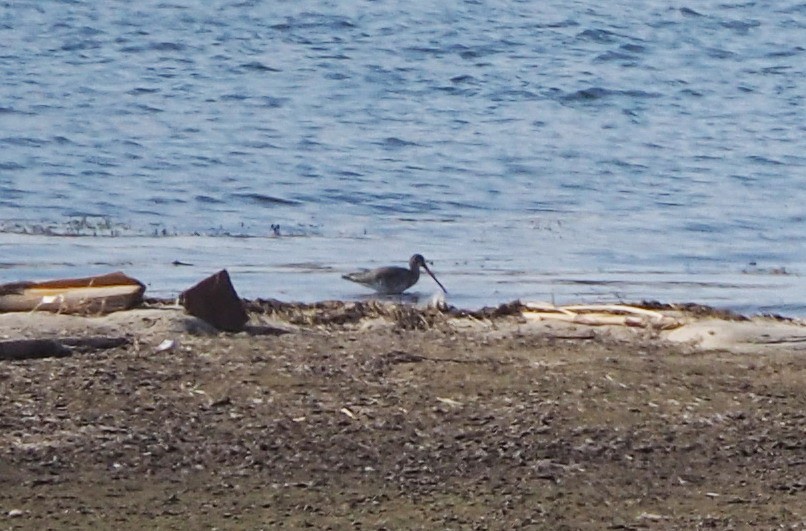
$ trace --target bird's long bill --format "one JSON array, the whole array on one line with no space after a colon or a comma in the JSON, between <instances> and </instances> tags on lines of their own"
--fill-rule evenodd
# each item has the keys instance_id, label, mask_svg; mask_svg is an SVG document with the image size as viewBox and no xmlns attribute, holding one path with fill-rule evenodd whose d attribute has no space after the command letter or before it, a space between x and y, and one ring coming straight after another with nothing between
<instances>
[{"instance_id":1,"label":"bird's long bill","mask_svg":"<svg viewBox=\"0 0 806 531\"><path fill-rule=\"evenodd\" d=\"M442 285L436 277L424 263L423 266L425 270L433 279L439 286L446 295L448 293L444 286Z\"/></svg>"}]
</instances>

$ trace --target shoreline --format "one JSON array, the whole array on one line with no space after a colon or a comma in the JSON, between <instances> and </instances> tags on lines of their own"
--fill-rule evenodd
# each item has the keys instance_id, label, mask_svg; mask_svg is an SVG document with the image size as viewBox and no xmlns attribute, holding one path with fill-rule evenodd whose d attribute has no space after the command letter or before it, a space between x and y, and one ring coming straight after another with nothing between
<instances>
[{"instance_id":1,"label":"shoreline","mask_svg":"<svg viewBox=\"0 0 806 531\"><path fill-rule=\"evenodd\" d=\"M0 244L15 248L15 259L0 274L6 283L24 280L45 280L107 273L114 267L148 284L148 296L171 297L223 267L227 268L240 295L254 300L267 294L285 300L312 303L322 300L360 300L372 296L370 292L341 279L341 275L361 267L372 267L400 262L398 258L382 259L378 256L394 256L395 251L386 248L387 242L372 238L346 241L336 238L303 239L290 237L255 239L195 237L130 241L126 238L42 237L4 240L0 233ZM723 264L718 267L689 270L683 265L650 264L642 267L623 264L607 269L597 263L561 263L541 265L522 255L515 263L478 250L459 261L443 250L420 249L435 260L435 271L451 294L448 302L462 308L475 308L506 303L517 298L554 301L558 303L638 301L653 298L664 301L696 301L705 305L725 307L747 314L771 312L794 317L806 317L806 297L798 263L784 264L766 263L752 267L740 262ZM413 290L424 302L439 288L429 279L423 279ZM98 256L115 256L114 263L98 263Z\"/></svg>"}]
</instances>

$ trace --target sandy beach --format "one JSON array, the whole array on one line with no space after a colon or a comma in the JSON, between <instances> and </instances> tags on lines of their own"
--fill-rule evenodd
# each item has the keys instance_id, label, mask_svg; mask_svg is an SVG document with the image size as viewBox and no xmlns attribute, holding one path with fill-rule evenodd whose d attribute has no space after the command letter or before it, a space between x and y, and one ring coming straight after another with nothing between
<instances>
[{"instance_id":1,"label":"sandy beach","mask_svg":"<svg viewBox=\"0 0 806 531\"><path fill-rule=\"evenodd\" d=\"M674 327L595 325L527 318L515 305L477 312L450 312L374 303L327 303L300 306L260 300L249 304L250 324L244 333L220 333L168 303L94 318L29 312L0 314L0 339L118 337L126 341L114 348L76 347L65 357L0 361L0 520L4 529L691 529L707 528L802 529L806 526L806 328L800 321L668 308L661 311L680 322Z\"/></svg>"}]
</instances>

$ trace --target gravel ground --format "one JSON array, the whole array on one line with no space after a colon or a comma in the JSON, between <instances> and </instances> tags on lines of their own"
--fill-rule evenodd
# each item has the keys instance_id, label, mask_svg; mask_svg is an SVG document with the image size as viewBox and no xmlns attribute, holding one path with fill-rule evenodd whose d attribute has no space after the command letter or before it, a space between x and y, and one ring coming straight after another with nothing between
<instances>
[{"instance_id":1,"label":"gravel ground","mask_svg":"<svg viewBox=\"0 0 806 531\"><path fill-rule=\"evenodd\" d=\"M271 324L238 334L175 333L175 349L155 351L167 328L150 337L131 335L128 345L59 358L0 362L0 520L4 529L700 529L806 529L806 354L785 348L770 354L699 351L638 333L627 339L596 330L531 328L510 312L450 320L414 310L349 320L342 309L321 308L314 317L275 313Z\"/></svg>"}]
</instances>

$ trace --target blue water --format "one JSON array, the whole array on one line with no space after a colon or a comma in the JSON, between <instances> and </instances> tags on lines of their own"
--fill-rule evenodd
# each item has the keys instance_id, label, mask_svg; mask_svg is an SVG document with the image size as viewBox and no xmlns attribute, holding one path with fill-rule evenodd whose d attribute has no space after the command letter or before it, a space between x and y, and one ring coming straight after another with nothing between
<instances>
[{"instance_id":1,"label":"blue water","mask_svg":"<svg viewBox=\"0 0 806 531\"><path fill-rule=\"evenodd\" d=\"M145 281L153 295L172 295L220 268L228 268L241 295L305 301L360 298L366 291L339 278L354 268L403 263L416 251L425 255L457 306L474 307L516 299L564 302L632 300L693 301L743 311L806 315L806 3L796 1L731 3L707 0L689 4L673 2L467 2L442 8L433 2L325 1L97 2L36 0L3 3L0 12L0 282L84 275L120 269ZM427 277L414 290L427 298L436 288Z\"/></svg>"}]
</instances>

